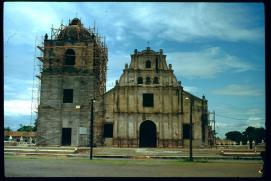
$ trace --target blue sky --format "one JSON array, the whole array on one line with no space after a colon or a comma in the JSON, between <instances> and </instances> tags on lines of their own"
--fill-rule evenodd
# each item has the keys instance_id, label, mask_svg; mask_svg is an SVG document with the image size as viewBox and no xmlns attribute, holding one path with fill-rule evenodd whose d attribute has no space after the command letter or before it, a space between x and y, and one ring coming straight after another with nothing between
<instances>
[{"instance_id":1,"label":"blue sky","mask_svg":"<svg viewBox=\"0 0 271 181\"><path fill-rule=\"evenodd\" d=\"M31 105L33 74L37 73L38 69L33 70L35 56L40 56L40 52L35 49L35 43L40 44L45 33L51 34L50 27L60 27L61 20L65 24L76 16L80 19L86 27L93 27L94 21L99 33L106 37L106 41L109 51L109 57L107 79L107 90L113 87L115 80L119 79L126 62L130 63L130 55L134 49L142 50L146 48L148 41L153 50L158 51L162 48L167 56L167 62L172 64L177 79L181 81L184 88L200 98L204 93L209 103L209 111L216 111L217 135L223 138L226 132L235 130L242 131L248 126L264 127L265 121L265 81L264 40L265 36L264 27L264 4L256 3L145 3L128 2L124 3L105 2L101 3L78 3L56 2L52 3L22 2L4 2L4 9L4 126L9 126L13 129L17 129L20 124L29 124L34 121L35 114L31 117ZM32 104L33 109L37 106ZM38 96L34 93L34 98Z\"/></svg>"}]
</instances>

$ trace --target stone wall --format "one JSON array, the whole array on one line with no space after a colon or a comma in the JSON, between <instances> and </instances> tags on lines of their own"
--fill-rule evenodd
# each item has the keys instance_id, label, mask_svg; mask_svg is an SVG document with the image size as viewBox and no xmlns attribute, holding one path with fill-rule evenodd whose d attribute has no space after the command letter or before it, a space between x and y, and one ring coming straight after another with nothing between
<instances>
[{"instance_id":1,"label":"stone wall","mask_svg":"<svg viewBox=\"0 0 271 181\"><path fill-rule=\"evenodd\" d=\"M43 66L41 74L41 81L40 104L38 108L38 132L40 136L38 140L41 144L50 145L61 145L62 135L62 128L71 128L71 146L85 146L89 145L90 118L91 100L99 93L95 94L99 91L97 84L99 80L93 71L94 65L93 66L94 58L94 46L93 42L78 42L72 43L68 41L49 40L45 40L44 45ZM68 49L72 49L75 53L75 65L69 66L65 65L64 62L65 53ZM73 103L63 103L63 89L73 89Z\"/></svg>"},{"instance_id":2,"label":"stone wall","mask_svg":"<svg viewBox=\"0 0 271 181\"><path fill-rule=\"evenodd\" d=\"M202 115L207 113L207 102L205 98L201 99L183 90L182 86L177 81L172 69L171 65L167 66L165 57L162 52L155 52L147 48L148 49L141 52L135 51L135 54L131 55L131 62L130 66L126 65L120 78L119 82L116 83L115 87L104 95L104 117L100 122L113 124L113 138L109 141L105 141L107 145L111 145L121 147L138 147L140 138L140 126L144 121L149 120L155 124L156 130L156 143L157 147L174 147L187 146L189 139L183 139L183 124L190 124L190 100L194 99L192 116L194 145L199 147L203 144L207 144L206 139L202 137L205 132L207 125L203 125ZM148 93L153 94L154 103L153 107L143 107L143 94ZM146 77L150 77L152 81L154 77L158 77L159 83L146 83ZM145 66L146 60L151 62L153 66L147 69ZM143 83L137 83L138 77L143 77ZM158 66L154 66L158 62Z\"/></svg>"}]
</instances>

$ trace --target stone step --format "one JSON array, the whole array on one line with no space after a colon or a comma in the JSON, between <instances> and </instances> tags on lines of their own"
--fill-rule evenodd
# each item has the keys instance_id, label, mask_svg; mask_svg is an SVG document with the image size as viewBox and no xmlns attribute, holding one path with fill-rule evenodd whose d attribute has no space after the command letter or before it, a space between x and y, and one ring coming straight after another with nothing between
<instances>
[{"instance_id":1,"label":"stone step","mask_svg":"<svg viewBox=\"0 0 271 181\"><path fill-rule=\"evenodd\" d=\"M66 153L64 154L69 153L74 153L77 151L75 150L57 150L53 149L55 150L49 149L51 150L47 149L19 149L11 148L13 149L8 148L4 148L4 151L7 152L17 152L32 153Z\"/></svg>"},{"instance_id":2,"label":"stone step","mask_svg":"<svg viewBox=\"0 0 271 181\"><path fill-rule=\"evenodd\" d=\"M44 147L28 146L6 146L3 148L8 149L34 149L38 148L40 150L74 150L78 148L76 147Z\"/></svg>"},{"instance_id":3,"label":"stone step","mask_svg":"<svg viewBox=\"0 0 271 181\"><path fill-rule=\"evenodd\" d=\"M259 156L262 154L259 152L221 152L221 155L228 156Z\"/></svg>"}]
</instances>

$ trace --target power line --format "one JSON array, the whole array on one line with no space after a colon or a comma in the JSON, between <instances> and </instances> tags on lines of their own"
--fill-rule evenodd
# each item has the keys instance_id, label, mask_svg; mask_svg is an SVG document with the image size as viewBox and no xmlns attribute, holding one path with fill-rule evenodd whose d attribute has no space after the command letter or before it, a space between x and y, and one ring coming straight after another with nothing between
<instances>
[{"instance_id":1,"label":"power line","mask_svg":"<svg viewBox=\"0 0 271 181\"><path fill-rule=\"evenodd\" d=\"M248 120L248 118L246 119L240 118L236 118L225 116L218 114L216 114L217 116L230 119L239 120Z\"/></svg>"}]
</instances>

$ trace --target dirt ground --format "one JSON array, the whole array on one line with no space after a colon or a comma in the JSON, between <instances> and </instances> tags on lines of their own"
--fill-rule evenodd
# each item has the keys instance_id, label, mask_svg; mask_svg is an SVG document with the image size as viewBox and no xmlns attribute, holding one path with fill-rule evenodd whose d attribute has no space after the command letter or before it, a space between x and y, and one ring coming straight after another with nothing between
<instances>
[{"instance_id":1,"label":"dirt ground","mask_svg":"<svg viewBox=\"0 0 271 181\"><path fill-rule=\"evenodd\" d=\"M258 171L262 166L262 161L256 160L196 160L192 162L181 160L170 160L148 159L137 160L127 159L96 159L90 160L86 158L49 157L27 156L5 156L4 165L5 163L5 176L8 177L261 177L261 175Z\"/></svg>"}]
</instances>

